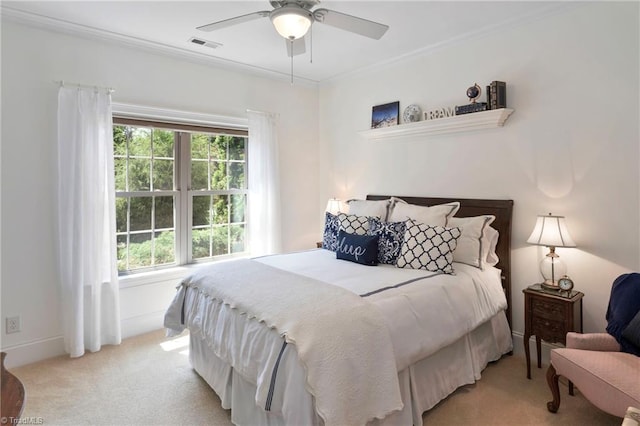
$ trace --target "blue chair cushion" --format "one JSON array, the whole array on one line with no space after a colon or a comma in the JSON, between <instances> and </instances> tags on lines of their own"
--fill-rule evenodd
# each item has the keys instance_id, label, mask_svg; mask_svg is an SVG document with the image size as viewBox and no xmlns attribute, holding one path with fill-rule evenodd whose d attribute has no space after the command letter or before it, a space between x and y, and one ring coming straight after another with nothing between
<instances>
[{"instance_id":1,"label":"blue chair cushion","mask_svg":"<svg viewBox=\"0 0 640 426\"><path fill-rule=\"evenodd\" d=\"M608 323L606 331L614 337L621 346L622 351L640 356L640 346L627 338L624 333L628 326L637 315L640 310L640 273L630 273L619 276L613 283L606 316ZM633 327L626 335L633 334Z\"/></svg>"}]
</instances>

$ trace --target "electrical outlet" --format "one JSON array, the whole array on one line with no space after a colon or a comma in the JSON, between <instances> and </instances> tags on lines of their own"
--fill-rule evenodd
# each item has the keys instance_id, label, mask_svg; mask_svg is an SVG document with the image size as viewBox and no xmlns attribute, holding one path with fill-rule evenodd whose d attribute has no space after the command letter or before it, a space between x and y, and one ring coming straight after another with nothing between
<instances>
[{"instance_id":1,"label":"electrical outlet","mask_svg":"<svg viewBox=\"0 0 640 426\"><path fill-rule=\"evenodd\" d=\"M7 317L6 320L6 332L7 334L20 332L21 326L20 322L20 318L19 316L16 316L12 317Z\"/></svg>"}]
</instances>

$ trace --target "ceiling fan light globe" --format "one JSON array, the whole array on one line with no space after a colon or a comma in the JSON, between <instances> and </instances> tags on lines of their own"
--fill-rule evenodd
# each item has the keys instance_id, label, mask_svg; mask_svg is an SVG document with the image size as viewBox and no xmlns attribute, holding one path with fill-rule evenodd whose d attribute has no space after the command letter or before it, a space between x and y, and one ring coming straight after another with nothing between
<instances>
[{"instance_id":1,"label":"ceiling fan light globe","mask_svg":"<svg viewBox=\"0 0 640 426\"><path fill-rule=\"evenodd\" d=\"M312 16L310 12L302 8L295 6L286 6L276 9L271 13L270 18L277 32L286 39L293 40L303 37L308 31L312 23Z\"/></svg>"}]
</instances>

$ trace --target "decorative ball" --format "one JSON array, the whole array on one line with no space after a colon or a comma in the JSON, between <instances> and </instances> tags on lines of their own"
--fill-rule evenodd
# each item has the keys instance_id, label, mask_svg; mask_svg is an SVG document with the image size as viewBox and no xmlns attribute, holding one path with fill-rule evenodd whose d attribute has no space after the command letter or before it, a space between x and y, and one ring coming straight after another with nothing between
<instances>
[{"instance_id":1,"label":"decorative ball","mask_svg":"<svg viewBox=\"0 0 640 426\"><path fill-rule=\"evenodd\" d=\"M479 97L481 93L481 89L479 85L475 84L474 85L474 86L469 87L466 92L467 97L469 98L471 102L475 102L475 100Z\"/></svg>"},{"instance_id":2,"label":"decorative ball","mask_svg":"<svg viewBox=\"0 0 640 426\"><path fill-rule=\"evenodd\" d=\"M403 115L403 119L405 123L415 122L420 121L421 113L422 113L421 109L418 105L414 104L412 104L405 108Z\"/></svg>"}]
</instances>

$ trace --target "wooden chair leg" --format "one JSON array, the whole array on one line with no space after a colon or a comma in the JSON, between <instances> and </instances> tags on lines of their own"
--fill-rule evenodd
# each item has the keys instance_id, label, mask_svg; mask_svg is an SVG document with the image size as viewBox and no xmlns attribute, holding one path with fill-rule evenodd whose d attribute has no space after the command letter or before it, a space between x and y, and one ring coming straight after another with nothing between
<instances>
[{"instance_id":1,"label":"wooden chair leg","mask_svg":"<svg viewBox=\"0 0 640 426\"><path fill-rule=\"evenodd\" d=\"M547 382L552 394L554 400L547 402L547 408L549 412L555 413L558 411L560 403L559 378L559 375L557 375L556 371L552 364L550 364L546 374Z\"/></svg>"},{"instance_id":2,"label":"wooden chair leg","mask_svg":"<svg viewBox=\"0 0 640 426\"><path fill-rule=\"evenodd\" d=\"M25 394L25 390L22 382L5 368L4 362L7 354L1 351L1 357L0 361L1 365L1 402L0 409L1 423L18 424L24 406Z\"/></svg>"}]
</instances>

